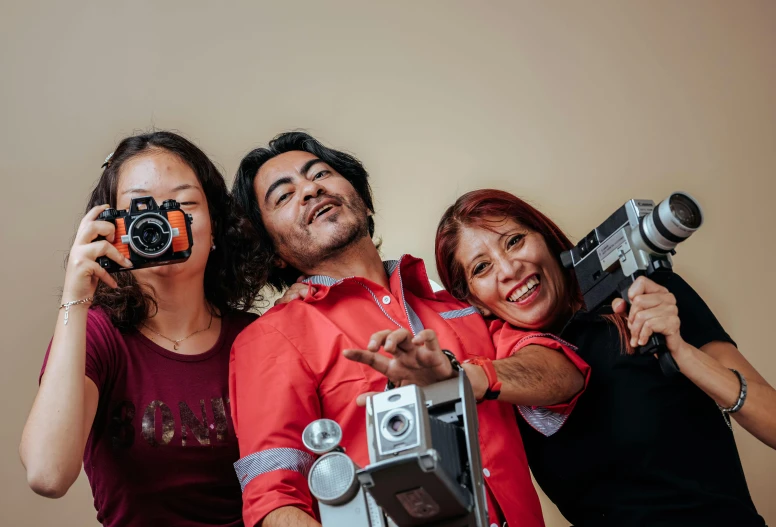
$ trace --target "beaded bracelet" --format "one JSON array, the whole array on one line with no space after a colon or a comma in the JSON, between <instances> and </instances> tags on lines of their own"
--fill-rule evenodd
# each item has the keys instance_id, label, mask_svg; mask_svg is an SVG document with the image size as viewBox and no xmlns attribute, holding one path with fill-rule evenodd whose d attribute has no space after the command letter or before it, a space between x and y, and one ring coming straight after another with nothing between
<instances>
[{"instance_id":1,"label":"beaded bracelet","mask_svg":"<svg viewBox=\"0 0 776 527\"><path fill-rule=\"evenodd\" d=\"M732 368L729 370L737 375L740 383L740 391L737 400L732 406L725 408L717 403L718 407L724 416L729 428L732 430L732 425L728 414L735 413L741 409L746 399L747 393L747 383L745 377L738 371Z\"/></svg>"}]
</instances>

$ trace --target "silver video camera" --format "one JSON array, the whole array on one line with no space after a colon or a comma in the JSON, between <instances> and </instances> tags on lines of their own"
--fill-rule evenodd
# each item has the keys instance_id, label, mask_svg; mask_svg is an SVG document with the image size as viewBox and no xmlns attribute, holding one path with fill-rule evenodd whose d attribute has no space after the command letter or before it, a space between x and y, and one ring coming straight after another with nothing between
<instances>
[{"instance_id":1,"label":"silver video camera","mask_svg":"<svg viewBox=\"0 0 776 527\"><path fill-rule=\"evenodd\" d=\"M310 423L304 433L306 446L313 452L327 452L312 465L308 478L311 492L318 500L322 526L327 527L345 525L357 527L398 527L428 525L439 527L487 527L487 510L478 439L476 404L469 382L462 371L457 377L422 388L412 385L398 388L371 396L367 404L367 430L370 464L360 470L344 453L334 451L335 441L323 438L334 434L325 431L324 419Z\"/></svg>"},{"instance_id":2,"label":"silver video camera","mask_svg":"<svg viewBox=\"0 0 776 527\"><path fill-rule=\"evenodd\" d=\"M564 252L560 255L563 266L574 270L588 312L598 312L618 296L628 302L628 288L641 275L649 277L657 273L672 272L671 255L675 254L675 247L694 233L703 224L703 213L697 201L685 192L675 192L656 206L652 200L631 199L627 202L569 251ZM653 335L647 344L639 348L639 353L657 353L661 369L666 376L678 373L679 369L665 345L665 338L661 335Z\"/></svg>"}]
</instances>

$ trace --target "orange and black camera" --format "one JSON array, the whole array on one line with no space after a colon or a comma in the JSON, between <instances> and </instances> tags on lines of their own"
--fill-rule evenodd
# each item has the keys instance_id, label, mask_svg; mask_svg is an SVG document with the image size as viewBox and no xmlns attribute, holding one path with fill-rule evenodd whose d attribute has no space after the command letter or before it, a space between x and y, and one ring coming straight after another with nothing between
<instances>
[{"instance_id":1,"label":"orange and black camera","mask_svg":"<svg viewBox=\"0 0 776 527\"><path fill-rule=\"evenodd\" d=\"M191 231L192 216L182 211L179 203L174 200L165 200L159 207L153 197L132 198L129 210L107 209L98 215L98 220L109 221L115 225L115 235L113 244L119 252L133 263L133 268L127 269L105 256L98 258L98 264L110 273L116 272L184 262L190 257L193 244L193 239Z\"/></svg>"}]
</instances>

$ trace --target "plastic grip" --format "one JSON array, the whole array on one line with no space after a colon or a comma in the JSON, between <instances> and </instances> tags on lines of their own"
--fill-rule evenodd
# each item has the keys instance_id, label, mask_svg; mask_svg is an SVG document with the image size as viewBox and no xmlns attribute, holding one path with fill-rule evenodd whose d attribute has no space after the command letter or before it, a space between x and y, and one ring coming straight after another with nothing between
<instances>
[{"instance_id":1,"label":"plastic grip","mask_svg":"<svg viewBox=\"0 0 776 527\"><path fill-rule=\"evenodd\" d=\"M130 250L129 245L121 241L122 236L126 235L126 228L124 218L117 218L115 222L115 233L113 245L122 255L128 259L130 258Z\"/></svg>"},{"instance_id":2,"label":"plastic grip","mask_svg":"<svg viewBox=\"0 0 776 527\"><path fill-rule=\"evenodd\" d=\"M172 228L177 228L179 232L178 236L174 237L172 243L172 248L174 252L178 252L186 250L190 248L188 233L185 217L183 212L179 210L175 210L167 212L167 218Z\"/></svg>"}]
</instances>

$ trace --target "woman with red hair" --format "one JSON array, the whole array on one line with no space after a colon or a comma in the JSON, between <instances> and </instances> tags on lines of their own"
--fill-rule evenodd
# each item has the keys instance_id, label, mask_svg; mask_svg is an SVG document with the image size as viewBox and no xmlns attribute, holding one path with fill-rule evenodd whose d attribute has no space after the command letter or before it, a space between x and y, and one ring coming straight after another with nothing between
<instances>
[{"instance_id":1,"label":"woman with red hair","mask_svg":"<svg viewBox=\"0 0 776 527\"><path fill-rule=\"evenodd\" d=\"M490 329L500 357L508 355L522 339L545 333L576 345L578 355L592 367L589 382L564 426L549 437L536 431L529 421L518 420L532 473L544 491L575 526L625 525L696 526L765 526L751 501L729 420L729 414L762 442L776 448L776 392L744 358L702 299L680 276L670 273L656 281L640 277L628 292L632 306L628 315L622 299L613 302L614 315L601 316L585 312L579 287L572 272L561 266L560 253L573 247L567 236L545 215L513 195L499 190L479 190L464 195L443 214L436 235L436 263L443 285L452 295L477 307L490 321ZM664 377L654 357L631 354L634 347L644 344L653 333L664 334L671 353L683 375ZM488 382L509 382L508 360L492 362L496 378ZM476 389L478 376L467 370Z\"/></svg>"}]
</instances>

